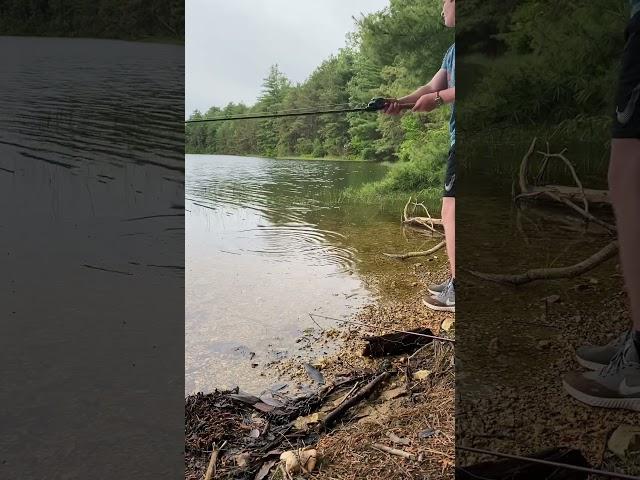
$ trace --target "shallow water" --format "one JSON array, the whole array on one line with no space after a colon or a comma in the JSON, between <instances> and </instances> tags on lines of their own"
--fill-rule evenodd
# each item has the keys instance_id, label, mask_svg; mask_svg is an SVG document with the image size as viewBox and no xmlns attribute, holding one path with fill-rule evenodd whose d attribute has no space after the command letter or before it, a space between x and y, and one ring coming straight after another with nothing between
<instances>
[{"instance_id":1,"label":"shallow water","mask_svg":"<svg viewBox=\"0 0 640 480\"><path fill-rule=\"evenodd\" d=\"M457 220L458 242L457 261L464 269L459 278L466 282L456 293L461 305L457 317L456 383L464 392L493 394L495 385L521 386L532 380L534 376L523 377L523 372L547 370L564 353L556 348L539 348L540 342L559 341L568 318L578 314L579 310L596 312L620 285L614 267L617 260L612 260L576 278L540 281L516 287L506 286L479 279L469 274L470 269L486 273L517 274L532 269L573 265L592 255L611 241L605 230L596 225L588 225L565 207L542 203L525 203L520 210L515 207L512 196L512 183L516 176L523 154L529 148L529 141L511 145L486 145L484 149L475 149L469 159L479 165L469 170L459 189L465 193L458 200ZM602 162L604 145L578 144L569 147L567 155L576 161L574 166L588 188L602 188L606 183L606 163ZM544 182L571 185L572 181L563 165L555 165ZM613 223L610 209L592 206L592 213ZM559 295L558 301L547 305L544 298ZM562 145L550 150L554 152L566 147ZM485 166L487 172L481 173L478 166Z\"/></svg>"},{"instance_id":2,"label":"shallow water","mask_svg":"<svg viewBox=\"0 0 640 480\"><path fill-rule=\"evenodd\" d=\"M381 252L414 249L426 239L403 233L398 210L381 211L378 206L344 204L335 200L344 188L383 178L387 168L383 165L349 162L290 160L225 156L188 155L186 167L186 391L190 392L237 386L256 392L274 382L262 368L265 362L295 353L296 339L305 329L317 327L308 314L316 313L336 318L347 316L376 295L384 293L381 288L369 288L362 279L369 273L388 269L404 272L407 265L385 259ZM331 326L333 321L316 319L324 327Z\"/></svg>"}]
</instances>

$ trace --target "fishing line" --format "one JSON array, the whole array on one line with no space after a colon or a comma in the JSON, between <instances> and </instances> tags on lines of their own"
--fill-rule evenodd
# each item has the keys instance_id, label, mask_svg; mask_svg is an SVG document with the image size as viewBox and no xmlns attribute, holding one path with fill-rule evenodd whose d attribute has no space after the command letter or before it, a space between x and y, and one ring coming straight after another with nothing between
<instances>
[{"instance_id":1,"label":"fishing line","mask_svg":"<svg viewBox=\"0 0 640 480\"><path fill-rule=\"evenodd\" d=\"M311 107L311 106L288 109L282 112L271 112L267 111L259 112L245 112L233 115L227 115L210 118L202 119L203 120L220 119L220 120L232 118L239 119L255 115L267 115L284 113L305 112L314 112L318 110L336 109L338 108L343 109L356 108L352 103L340 103L338 104L330 104L317 107Z\"/></svg>"},{"instance_id":2,"label":"fishing line","mask_svg":"<svg viewBox=\"0 0 640 480\"><path fill-rule=\"evenodd\" d=\"M611 472L585 467L547 460L528 457L503 453L487 450L471 447L456 446L456 449L476 453L517 460L524 462L535 463L548 466L578 471L590 474L626 480L638 480L640 477L621 473Z\"/></svg>"}]
</instances>

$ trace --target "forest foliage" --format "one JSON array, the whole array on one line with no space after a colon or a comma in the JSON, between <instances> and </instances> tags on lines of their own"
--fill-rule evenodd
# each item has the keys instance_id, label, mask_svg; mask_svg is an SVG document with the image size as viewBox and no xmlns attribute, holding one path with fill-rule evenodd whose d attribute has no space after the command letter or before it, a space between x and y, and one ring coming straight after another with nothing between
<instances>
[{"instance_id":1,"label":"forest foliage","mask_svg":"<svg viewBox=\"0 0 640 480\"><path fill-rule=\"evenodd\" d=\"M205 112L194 111L189 119L201 119L252 112L271 112L316 108L330 105L351 106L365 105L373 96L396 97L405 95L428 82L441 66L444 53L454 40L454 30L443 27L441 15L441 0L391 0L389 6L381 11L355 18L355 31L348 35L344 47L336 54L324 60L303 83L293 84L275 64L264 79L262 93L253 105L230 103L225 106L213 106ZM373 113L357 113L291 117L279 119L234 121L188 124L186 128L186 153L197 153L283 157L334 158L371 161L388 161L406 164L379 186L384 192L421 190L439 184L448 148L448 119L450 112L448 107L428 114L406 114L396 117Z\"/></svg>"},{"instance_id":2,"label":"forest foliage","mask_svg":"<svg viewBox=\"0 0 640 480\"><path fill-rule=\"evenodd\" d=\"M457 45L457 103L459 140L498 138L506 141L518 131L528 142L533 134L579 141L607 139L628 11L628 2L604 0L576 0L572 2L558 2L554 0L506 0L499 2L466 0L458 4L455 38ZM376 193L438 191L448 146L447 133L448 107L428 114L407 114L397 117L368 113L301 117L259 121L219 122L188 125L186 131L186 153L209 153L287 157L344 158L359 160L396 162L386 180L375 185ZM211 108L205 112L193 112L192 119L249 112L279 111L336 104L362 105L375 96L399 97L426 83L440 67L443 54L454 39L454 31L441 25L441 0L391 0L387 9L357 19L356 28L341 51L322 62L303 84L292 84L275 65L267 75L262 95L254 105L231 104Z\"/></svg>"},{"instance_id":3,"label":"forest foliage","mask_svg":"<svg viewBox=\"0 0 640 480\"><path fill-rule=\"evenodd\" d=\"M0 35L11 35L55 36L105 38L139 40L158 39L182 42L184 38L184 0L179 0L0 0Z\"/></svg>"},{"instance_id":4,"label":"forest foliage","mask_svg":"<svg viewBox=\"0 0 640 480\"><path fill-rule=\"evenodd\" d=\"M624 42L624 30L629 16L627 0L577 0L570 2L558 2L554 0L506 0L502 2L486 2L482 0L467 0L459 2L457 27L458 75L463 84L458 97L459 127L462 135L482 134L489 128L500 130L508 127L545 129L568 140L606 139L608 135L615 91Z\"/></svg>"}]
</instances>

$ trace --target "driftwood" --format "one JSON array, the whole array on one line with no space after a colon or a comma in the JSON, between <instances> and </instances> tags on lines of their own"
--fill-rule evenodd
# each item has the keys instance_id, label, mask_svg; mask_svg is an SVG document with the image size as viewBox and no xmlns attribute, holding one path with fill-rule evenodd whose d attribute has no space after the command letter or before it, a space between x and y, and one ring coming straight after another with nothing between
<instances>
[{"instance_id":1,"label":"driftwood","mask_svg":"<svg viewBox=\"0 0 640 480\"><path fill-rule=\"evenodd\" d=\"M440 249L445 246L445 241L442 241L435 246L428 250L424 251L409 252L404 254L398 254L382 253L388 257L403 260L411 258L430 255L434 253Z\"/></svg>"},{"instance_id":2,"label":"driftwood","mask_svg":"<svg viewBox=\"0 0 640 480\"><path fill-rule=\"evenodd\" d=\"M320 429L328 429L348 411L352 407L370 395L376 388L380 384L390 376L390 372L384 372L378 375L352 397L348 400L342 403L328 414L325 418L319 425Z\"/></svg>"},{"instance_id":3,"label":"driftwood","mask_svg":"<svg viewBox=\"0 0 640 480\"><path fill-rule=\"evenodd\" d=\"M363 356L374 358L413 352L425 345L431 343L433 339L422 335L433 335L433 332L427 328L419 328L402 333L392 333L379 336L375 336L363 337L367 344L364 349Z\"/></svg>"},{"instance_id":4,"label":"driftwood","mask_svg":"<svg viewBox=\"0 0 640 480\"><path fill-rule=\"evenodd\" d=\"M408 213L408 208L412 201L412 197L410 197L404 207L401 220L403 225L408 225L428 230L437 235L442 235L444 234L434 227L443 225L442 219L432 218L426 206L422 203L418 203L417 200L413 202L413 208L411 213ZM425 212L427 216L426 217L420 216L414 216L415 211L420 206Z\"/></svg>"},{"instance_id":5,"label":"driftwood","mask_svg":"<svg viewBox=\"0 0 640 480\"><path fill-rule=\"evenodd\" d=\"M477 277L494 282L515 285L521 285L538 280L546 280L568 278L572 278L583 274L616 255L618 251L618 243L615 241L609 244L592 256L576 264L567 267L531 269L523 273L510 275L506 274L491 274L474 271L468 271L472 274Z\"/></svg>"},{"instance_id":6,"label":"driftwood","mask_svg":"<svg viewBox=\"0 0 640 480\"><path fill-rule=\"evenodd\" d=\"M582 184L573 166L564 154L566 149L559 153L550 153L548 143L547 146L547 152L537 151L543 158L542 165L536 178L540 179L544 173L551 159L559 159L565 164L571 174L577 186L547 185L534 185L530 184L528 178L531 158L535 150L537 138L534 138L527 152L521 162L518 178L520 193L516 196L516 200L524 198L544 198L545 193L550 192L572 202L582 202L584 210L589 211L589 204L610 204L611 202L608 190L585 189Z\"/></svg>"},{"instance_id":7,"label":"driftwood","mask_svg":"<svg viewBox=\"0 0 640 480\"><path fill-rule=\"evenodd\" d=\"M584 472L559 468L555 466L532 463L512 459L497 461L489 461L463 467L457 466L455 479L464 480L475 480L481 478L489 478L493 480L535 480L552 478L556 480L583 480L588 478L588 474ZM561 463L581 467L590 467L580 451L572 449L553 448L528 456L531 458Z\"/></svg>"},{"instance_id":8,"label":"driftwood","mask_svg":"<svg viewBox=\"0 0 640 480\"><path fill-rule=\"evenodd\" d=\"M581 201L585 197L589 204L601 204L606 205L611 203L609 192L606 190L584 188L582 191L576 187L550 184L543 186L528 186L527 194L523 195L521 194L522 197L529 196L533 197L544 194L546 192L556 193L573 202Z\"/></svg>"},{"instance_id":9,"label":"driftwood","mask_svg":"<svg viewBox=\"0 0 640 480\"><path fill-rule=\"evenodd\" d=\"M570 172L576 185L572 187L556 185L531 185L528 180L530 161L535 149L537 138L534 138L528 150L521 161L518 178L520 193L514 195L514 199L517 204L522 200L545 199L567 207L574 213L580 216L587 222L603 227L608 234L612 236L616 233L616 226L595 216L590 210L590 204L610 204L610 198L607 190L601 190L585 189L582 184L574 167L564 154L566 150L556 153L550 153L548 142L546 152L537 151L543 157L542 165L536 179L542 178L551 159L557 159L563 162ZM487 273L475 271L469 271L475 276L485 280L514 285L520 285L539 280L571 278L581 275L613 257L618 253L618 243L614 240L603 248L586 259L576 264L564 267L531 269L523 273L511 275ZM518 224L519 229L527 239L523 232L522 225Z\"/></svg>"}]
</instances>

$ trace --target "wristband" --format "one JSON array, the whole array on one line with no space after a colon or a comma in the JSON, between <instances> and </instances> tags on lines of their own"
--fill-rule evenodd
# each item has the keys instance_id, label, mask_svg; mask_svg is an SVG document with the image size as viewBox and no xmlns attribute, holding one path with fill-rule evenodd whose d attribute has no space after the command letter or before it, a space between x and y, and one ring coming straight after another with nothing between
<instances>
[{"instance_id":1,"label":"wristband","mask_svg":"<svg viewBox=\"0 0 640 480\"><path fill-rule=\"evenodd\" d=\"M438 107L440 107L444 105L444 101L440 96L439 90L437 93L436 91L435 102Z\"/></svg>"}]
</instances>

